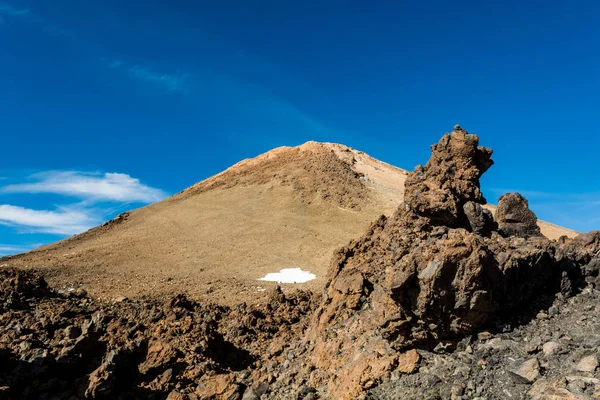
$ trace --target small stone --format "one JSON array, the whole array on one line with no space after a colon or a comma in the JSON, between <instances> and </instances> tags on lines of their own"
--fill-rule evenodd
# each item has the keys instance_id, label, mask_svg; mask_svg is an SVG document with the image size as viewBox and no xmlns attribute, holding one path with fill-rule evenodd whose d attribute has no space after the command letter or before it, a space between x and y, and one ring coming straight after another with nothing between
<instances>
[{"instance_id":1,"label":"small stone","mask_svg":"<svg viewBox=\"0 0 600 400\"><path fill-rule=\"evenodd\" d=\"M558 307L552 306L548 309L548 314L551 316L557 316L559 313Z\"/></svg>"},{"instance_id":2,"label":"small stone","mask_svg":"<svg viewBox=\"0 0 600 400\"><path fill-rule=\"evenodd\" d=\"M247 388L243 395L242 400L260 400L260 397L254 393L254 392L251 388Z\"/></svg>"},{"instance_id":3,"label":"small stone","mask_svg":"<svg viewBox=\"0 0 600 400\"><path fill-rule=\"evenodd\" d=\"M451 390L451 394L454 396L460 397L461 396L464 394L464 389L465 389L464 385L460 384L456 384L452 386Z\"/></svg>"},{"instance_id":4,"label":"small stone","mask_svg":"<svg viewBox=\"0 0 600 400\"><path fill-rule=\"evenodd\" d=\"M398 365L397 370L402 373L411 373L415 371L420 360L420 356L418 352L414 349L412 349L400 355L398 361Z\"/></svg>"},{"instance_id":5,"label":"small stone","mask_svg":"<svg viewBox=\"0 0 600 400\"><path fill-rule=\"evenodd\" d=\"M265 394L269 389L269 384L268 384L265 382L261 382L261 383L255 386L254 391L258 396L261 396Z\"/></svg>"},{"instance_id":6,"label":"small stone","mask_svg":"<svg viewBox=\"0 0 600 400\"><path fill-rule=\"evenodd\" d=\"M514 370L507 370L513 378L516 383L531 383L535 381L540 375L539 370L540 366L537 358L532 358L522 363L519 367Z\"/></svg>"},{"instance_id":7,"label":"small stone","mask_svg":"<svg viewBox=\"0 0 600 400\"><path fill-rule=\"evenodd\" d=\"M542 320L547 320L549 317L549 315L544 312L539 312L536 317L537 319Z\"/></svg>"},{"instance_id":8,"label":"small stone","mask_svg":"<svg viewBox=\"0 0 600 400\"><path fill-rule=\"evenodd\" d=\"M24 341L19 344L20 351L26 351L32 348L32 343L28 341Z\"/></svg>"},{"instance_id":9,"label":"small stone","mask_svg":"<svg viewBox=\"0 0 600 400\"><path fill-rule=\"evenodd\" d=\"M87 291L81 288L79 288L70 292L70 296L73 297L78 298L82 298L87 296Z\"/></svg>"},{"instance_id":10,"label":"small stone","mask_svg":"<svg viewBox=\"0 0 600 400\"><path fill-rule=\"evenodd\" d=\"M493 336L490 332L486 331L478 333L478 339L481 340L487 340L493 337Z\"/></svg>"},{"instance_id":11,"label":"small stone","mask_svg":"<svg viewBox=\"0 0 600 400\"><path fill-rule=\"evenodd\" d=\"M581 372L594 372L598 366L599 364L597 357L594 355L590 355L580 360L576 367L577 370Z\"/></svg>"},{"instance_id":12,"label":"small stone","mask_svg":"<svg viewBox=\"0 0 600 400\"><path fill-rule=\"evenodd\" d=\"M527 399L536 400L582 400L582 397L581 397L569 392L565 387L567 384L566 380L563 378L554 379L550 380L546 378L543 378L536 381L528 392L527 395Z\"/></svg>"},{"instance_id":13,"label":"small stone","mask_svg":"<svg viewBox=\"0 0 600 400\"><path fill-rule=\"evenodd\" d=\"M176 391L173 391L167 396L166 400L184 400L185 398L182 394Z\"/></svg>"},{"instance_id":14,"label":"small stone","mask_svg":"<svg viewBox=\"0 0 600 400\"><path fill-rule=\"evenodd\" d=\"M246 370L244 371L242 371L239 376L240 379L244 380L248 378L249 378L250 374L250 372Z\"/></svg>"},{"instance_id":15,"label":"small stone","mask_svg":"<svg viewBox=\"0 0 600 400\"><path fill-rule=\"evenodd\" d=\"M70 339L75 339L81 335L81 330L79 327L72 325L65 328L65 336Z\"/></svg>"},{"instance_id":16,"label":"small stone","mask_svg":"<svg viewBox=\"0 0 600 400\"><path fill-rule=\"evenodd\" d=\"M297 398L300 399L306 399L309 394L314 393L317 391L313 388L308 386L302 386L298 389Z\"/></svg>"},{"instance_id":17,"label":"small stone","mask_svg":"<svg viewBox=\"0 0 600 400\"><path fill-rule=\"evenodd\" d=\"M434 347L434 352L440 354L444 354L452 351L454 345L452 342L446 341L442 341L444 342L440 342Z\"/></svg>"},{"instance_id":18,"label":"small stone","mask_svg":"<svg viewBox=\"0 0 600 400\"><path fill-rule=\"evenodd\" d=\"M538 352L541 348L541 339L537 338L536 338L524 346L524 350L528 353L533 353Z\"/></svg>"},{"instance_id":19,"label":"small stone","mask_svg":"<svg viewBox=\"0 0 600 400\"><path fill-rule=\"evenodd\" d=\"M559 343L552 341L545 343L542 348L543 353L546 357L554 355L558 353L561 347Z\"/></svg>"},{"instance_id":20,"label":"small stone","mask_svg":"<svg viewBox=\"0 0 600 400\"><path fill-rule=\"evenodd\" d=\"M585 391L586 387L586 383L580 380L576 380L568 383L567 388L571 393L582 393Z\"/></svg>"},{"instance_id":21,"label":"small stone","mask_svg":"<svg viewBox=\"0 0 600 400\"><path fill-rule=\"evenodd\" d=\"M581 381L588 385L600 385L600 379L591 377L581 376L567 376L566 378L568 382L577 381Z\"/></svg>"},{"instance_id":22,"label":"small stone","mask_svg":"<svg viewBox=\"0 0 600 400\"><path fill-rule=\"evenodd\" d=\"M116 303L120 303L125 301L129 299L128 298L124 296L118 296L113 299L113 301Z\"/></svg>"}]
</instances>

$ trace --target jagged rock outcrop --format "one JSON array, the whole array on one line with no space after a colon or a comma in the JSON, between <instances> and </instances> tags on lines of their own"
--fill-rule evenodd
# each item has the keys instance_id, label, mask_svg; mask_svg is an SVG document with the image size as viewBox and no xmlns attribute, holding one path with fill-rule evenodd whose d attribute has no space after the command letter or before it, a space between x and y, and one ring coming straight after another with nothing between
<instances>
[{"instance_id":1,"label":"jagged rock outcrop","mask_svg":"<svg viewBox=\"0 0 600 400\"><path fill-rule=\"evenodd\" d=\"M462 208L464 204L470 201L481 204L487 204L480 190L479 179L493 164L491 158L492 150L478 145L478 136L470 135L457 124L452 135L445 135L438 144L431 146L432 155L426 166L417 166L413 172L408 177L405 184L405 204L414 213L422 217L428 218L433 224L455 227L464 225L464 213Z\"/></svg>"},{"instance_id":2,"label":"jagged rock outcrop","mask_svg":"<svg viewBox=\"0 0 600 400\"><path fill-rule=\"evenodd\" d=\"M500 197L496 212L496 219L498 223L499 232L506 237L514 236L519 237L542 236L539 226L537 224L537 218L534 212L529 209L528 202L523 196L518 193L509 193Z\"/></svg>"},{"instance_id":3,"label":"jagged rock outcrop","mask_svg":"<svg viewBox=\"0 0 600 400\"><path fill-rule=\"evenodd\" d=\"M577 276L582 275L588 283L594 284L596 286L600 286L600 231L594 231L581 234L573 239L561 238L557 251L557 258L562 264L562 268L571 276Z\"/></svg>"},{"instance_id":4,"label":"jagged rock outcrop","mask_svg":"<svg viewBox=\"0 0 600 400\"><path fill-rule=\"evenodd\" d=\"M479 178L493 163L490 149L479 146L478 137L456 126L453 132L444 135L437 145L432 146L432 156L425 166L417 166L406 180L405 201L391 218L379 218L364 236L337 252L331 264L329 279L321 305L316 311L310 336L316 343L313 359L317 367L327 370L330 375L330 390L333 398L353 398L361 391L385 379L386 373L397 368L406 351L421 346L433 346L448 338L471 333L502 312L515 308L542 293L570 292L576 284L577 275L568 272L567 262L557 260L556 244L541 236L536 225L537 219L522 196L514 194L504 196L498 208L498 229L490 213L481 207L486 202L480 190ZM572 258L565 250L564 260Z\"/></svg>"}]
</instances>

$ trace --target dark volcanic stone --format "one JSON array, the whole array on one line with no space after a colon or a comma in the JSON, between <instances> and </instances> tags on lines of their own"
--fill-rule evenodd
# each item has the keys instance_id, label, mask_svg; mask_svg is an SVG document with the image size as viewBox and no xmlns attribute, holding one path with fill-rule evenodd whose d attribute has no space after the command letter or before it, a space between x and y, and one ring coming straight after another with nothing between
<instances>
[{"instance_id":1,"label":"dark volcanic stone","mask_svg":"<svg viewBox=\"0 0 600 400\"><path fill-rule=\"evenodd\" d=\"M518 193L509 193L500 197L496 213L496 217L500 233L506 237L515 236L524 238L534 236L542 236L539 226L537 224L537 218L534 212L529 209L528 202L523 196Z\"/></svg>"}]
</instances>

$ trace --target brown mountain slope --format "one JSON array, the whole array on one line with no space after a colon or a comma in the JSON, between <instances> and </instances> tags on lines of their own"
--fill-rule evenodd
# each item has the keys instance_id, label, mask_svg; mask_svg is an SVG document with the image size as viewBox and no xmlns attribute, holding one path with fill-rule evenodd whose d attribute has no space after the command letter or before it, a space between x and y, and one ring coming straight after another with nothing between
<instances>
[{"instance_id":1,"label":"brown mountain slope","mask_svg":"<svg viewBox=\"0 0 600 400\"><path fill-rule=\"evenodd\" d=\"M382 213L390 214L402 200L405 171L374 159L365 154L341 145L309 142L301 146L278 148L253 159L242 161L220 174L201 182L166 200L128 213L107 224L71 238L4 261L10 265L41 268L52 283L64 287L85 287L93 296L104 297L171 294L176 291L202 297L206 295L227 303L255 299L270 284L256 279L281 269L299 267L317 274L317 279L303 285L311 290L322 287L332 252L363 232Z\"/></svg>"},{"instance_id":2,"label":"brown mountain slope","mask_svg":"<svg viewBox=\"0 0 600 400\"><path fill-rule=\"evenodd\" d=\"M297 286L315 290L323 287L332 252L363 233L379 215L392 213L403 199L406 171L377 160L363 153L338 144L309 142L299 147L281 147L252 159L246 160L165 200L125 214L108 223L87 232L24 254L5 259L1 263L13 266L43 269L51 284L66 288L85 287L93 296L111 298L119 296L162 295L184 292L200 298L207 298L228 304L260 298L265 288L274 284L256 280L268 273L277 272L281 269L298 267L316 274L317 279ZM574 236L574 232L540 222L543 232L552 239L564 234Z\"/></svg>"}]
</instances>

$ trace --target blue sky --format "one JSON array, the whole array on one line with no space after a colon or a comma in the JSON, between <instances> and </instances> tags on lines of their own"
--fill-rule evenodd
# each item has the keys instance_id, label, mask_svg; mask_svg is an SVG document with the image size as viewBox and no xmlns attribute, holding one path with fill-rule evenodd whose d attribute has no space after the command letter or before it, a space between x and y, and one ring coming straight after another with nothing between
<instances>
[{"instance_id":1,"label":"blue sky","mask_svg":"<svg viewBox=\"0 0 600 400\"><path fill-rule=\"evenodd\" d=\"M104 0L0 1L0 126L2 153L0 157L0 254L17 252L76 233L125 211L166 197L235 163L281 145L297 145L309 140L340 142L408 170L429 159L429 146L456 123L481 136L481 144L494 148L496 165L483 177L482 185L490 203L507 191L521 191L540 218L582 231L600 228L600 184L597 152L600 142L600 7L596 1L514 1L492 2L470 1L377 2L347 1L128 1Z\"/></svg>"}]
</instances>

